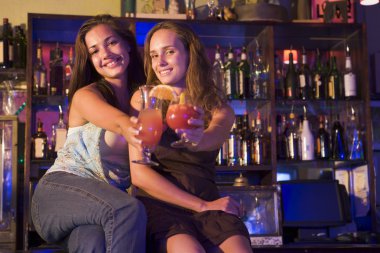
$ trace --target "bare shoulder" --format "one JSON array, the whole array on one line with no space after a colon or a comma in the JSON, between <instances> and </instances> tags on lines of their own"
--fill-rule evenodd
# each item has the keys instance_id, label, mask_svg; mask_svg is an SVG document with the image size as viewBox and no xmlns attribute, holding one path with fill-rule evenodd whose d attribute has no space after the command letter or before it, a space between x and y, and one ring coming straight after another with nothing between
<instances>
[{"instance_id":1,"label":"bare shoulder","mask_svg":"<svg viewBox=\"0 0 380 253\"><path fill-rule=\"evenodd\" d=\"M91 113L92 108L98 108L101 104L105 102L105 100L99 91L96 89L95 84L91 84L77 90L74 95L71 103L70 108L69 121L71 126L75 126L82 125L88 122L86 115Z\"/></svg>"},{"instance_id":2,"label":"bare shoulder","mask_svg":"<svg viewBox=\"0 0 380 253\"><path fill-rule=\"evenodd\" d=\"M219 107L214 109L213 112L213 117L216 116L222 116L228 119L233 119L235 118L235 114L233 109L228 103L224 103Z\"/></svg>"},{"instance_id":3,"label":"bare shoulder","mask_svg":"<svg viewBox=\"0 0 380 253\"><path fill-rule=\"evenodd\" d=\"M96 89L95 83L91 83L93 84L90 84L81 88L76 91L73 97L73 102L76 99L81 99L89 95L102 97L101 94L97 88Z\"/></svg>"}]
</instances>

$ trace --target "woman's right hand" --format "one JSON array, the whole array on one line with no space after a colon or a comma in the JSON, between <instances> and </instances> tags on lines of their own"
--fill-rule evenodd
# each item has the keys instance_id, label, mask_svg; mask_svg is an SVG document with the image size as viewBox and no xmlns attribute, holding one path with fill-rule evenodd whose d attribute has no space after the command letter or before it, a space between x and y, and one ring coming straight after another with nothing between
<instances>
[{"instance_id":1,"label":"woman's right hand","mask_svg":"<svg viewBox=\"0 0 380 253\"><path fill-rule=\"evenodd\" d=\"M130 118L131 126L127 128L126 134L124 136L128 142L130 144L133 146L141 152L142 152L142 141L136 137L139 133L138 124L138 120L136 117L132 116Z\"/></svg>"},{"instance_id":2,"label":"woman's right hand","mask_svg":"<svg viewBox=\"0 0 380 253\"><path fill-rule=\"evenodd\" d=\"M224 211L224 212L236 215L236 216L240 216L242 211L241 209L241 205L235 200L231 197L230 196L226 196L213 201L207 202L205 202L203 207L201 211L218 210Z\"/></svg>"}]
</instances>

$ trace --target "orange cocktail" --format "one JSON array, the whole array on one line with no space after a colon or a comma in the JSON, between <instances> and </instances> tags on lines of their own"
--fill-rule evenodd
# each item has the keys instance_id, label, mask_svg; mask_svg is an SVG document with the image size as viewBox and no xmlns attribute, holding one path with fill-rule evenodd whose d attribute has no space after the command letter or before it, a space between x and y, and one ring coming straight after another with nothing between
<instances>
[{"instance_id":1,"label":"orange cocktail","mask_svg":"<svg viewBox=\"0 0 380 253\"><path fill-rule=\"evenodd\" d=\"M182 104L178 103L180 104L171 104L168 109L166 116L166 122L170 128L174 129L187 129L192 128L194 127L188 124L188 120L191 118L197 118L199 117L199 113L195 111L192 105L188 104Z\"/></svg>"},{"instance_id":2,"label":"orange cocktail","mask_svg":"<svg viewBox=\"0 0 380 253\"><path fill-rule=\"evenodd\" d=\"M152 149L159 143L162 133L163 129L162 116L161 110L153 108L147 108L140 111L138 119L140 124L140 129L138 136L137 136L142 142L143 147L148 149Z\"/></svg>"}]
</instances>

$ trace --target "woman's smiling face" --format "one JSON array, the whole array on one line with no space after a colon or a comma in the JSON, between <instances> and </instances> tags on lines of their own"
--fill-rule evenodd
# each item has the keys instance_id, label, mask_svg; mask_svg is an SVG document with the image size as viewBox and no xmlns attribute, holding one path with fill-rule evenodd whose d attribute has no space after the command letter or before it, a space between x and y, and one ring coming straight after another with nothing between
<instances>
[{"instance_id":1,"label":"woman's smiling face","mask_svg":"<svg viewBox=\"0 0 380 253\"><path fill-rule=\"evenodd\" d=\"M150 54L152 63L152 67L157 77L160 81L162 83L178 87L185 88L186 86L186 74L188 66L189 60L189 54L175 32L167 29L162 29L155 32L151 38L150 43Z\"/></svg>"},{"instance_id":2,"label":"woman's smiling face","mask_svg":"<svg viewBox=\"0 0 380 253\"><path fill-rule=\"evenodd\" d=\"M86 34L85 39L86 45L92 62L97 72L101 75L107 80L116 79L122 79L126 78L126 70L128 66L129 62L129 47L123 39L108 26L103 24L96 26L92 29Z\"/></svg>"}]
</instances>

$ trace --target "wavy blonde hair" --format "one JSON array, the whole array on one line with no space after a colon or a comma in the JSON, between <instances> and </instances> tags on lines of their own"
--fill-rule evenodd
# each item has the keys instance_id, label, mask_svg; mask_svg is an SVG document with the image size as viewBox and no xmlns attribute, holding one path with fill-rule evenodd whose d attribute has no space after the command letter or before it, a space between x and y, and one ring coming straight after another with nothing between
<instances>
[{"instance_id":1,"label":"wavy blonde hair","mask_svg":"<svg viewBox=\"0 0 380 253\"><path fill-rule=\"evenodd\" d=\"M145 39L144 54L144 68L147 79L147 83L157 84L160 83L152 67L152 63L150 53L150 42L154 33L159 30L166 29L175 32L180 41L182 42L189 55L189 62L186 74L186 91L197 106L203 107L208 121L211 117L211 112L216 108L220 107L226 102L226 98L214 82L212 78L212 68L203 44L193 30L185 24L180 22L165 21L157 24L149 31Z\"/></svg>"}]
</instances>

